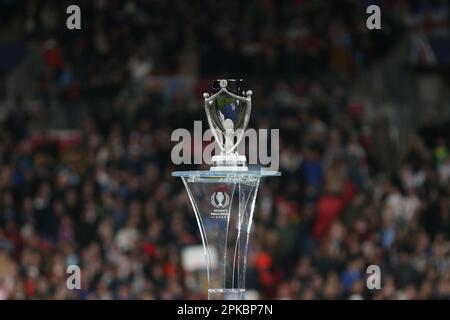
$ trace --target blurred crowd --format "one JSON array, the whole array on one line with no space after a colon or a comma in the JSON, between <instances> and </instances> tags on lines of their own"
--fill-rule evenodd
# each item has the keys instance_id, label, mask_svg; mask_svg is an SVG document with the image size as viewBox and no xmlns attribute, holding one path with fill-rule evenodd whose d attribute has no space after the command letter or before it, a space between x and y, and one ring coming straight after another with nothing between
<instances>
[{"instance_id":1,"label":"blurred crowd","mask_svg":"<svg viewBox=\"0 0 450 320\"><path fill-rule=\"evenodd\" d=\"M381 114L368 120L366 106L349 100L348 90L369 65L388 51L403 34L403 23L395 17L421 1L379 1L387 8L382 31L370 34L365 27L365 3L358 1L244 1L78 1L82 11L82 31L65 30L65 1L9 1L0 1L2 20L6 28L29 49L27 80L32 84L32 103L21 98L21 89L12 96L17 104L0 122L0 299L170 299L205 298L205 291L191 289L196 277L182 268L181 253L185 247L202 243L193 212L182 183L170 175L173 170L188 169L172 165L170 134L176 128L191 128L195 119L206 123L200 93L210 90L210 79L237 76L247 79L245 87L253 90L254 110L249 127L280 129L280 178L268 179L261 185L257 200L248 259L247 288L258 292L259 298L296 299L450 299L450 134L445 127L418 132L398 162L388 116ZM66 266L78 264L82 272L80 291L66 289ZM381 290L366 289L366 267L377 264L382 271ZM49 128L69 128L74 130L49 134Z\"/></svg>"}]
</instances>

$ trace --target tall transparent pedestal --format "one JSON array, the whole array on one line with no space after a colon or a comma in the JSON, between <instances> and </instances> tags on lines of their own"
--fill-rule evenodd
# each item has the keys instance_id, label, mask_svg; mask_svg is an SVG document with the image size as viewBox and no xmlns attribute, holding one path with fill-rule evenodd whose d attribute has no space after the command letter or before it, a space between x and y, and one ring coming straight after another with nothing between
<instances>
[{"instance_id":1,"label":"tall transparent pedestal","mask_svg":"<svg viewBox=\"0 0 450 320\"><path fill-rule=\"evenodd\" d=\"M205 255L208 283L208 300L241 300L245 298L245 279L248 243L257 192L261 178L269 176L279 176L280 172L270 171L258 171L182 171L172 172L173 176L181 177L185 186L194 210L201 236ZM217 263L211 264L213 255Z\"/></svg>"}]
</instances>

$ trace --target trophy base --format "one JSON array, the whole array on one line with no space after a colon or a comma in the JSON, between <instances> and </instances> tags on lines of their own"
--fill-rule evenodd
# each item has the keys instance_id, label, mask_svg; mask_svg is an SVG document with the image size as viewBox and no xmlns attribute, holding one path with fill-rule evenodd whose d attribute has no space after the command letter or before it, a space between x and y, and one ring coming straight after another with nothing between
<instances>
[{"instance_id":1,"label":"trophy base","mask_svg":"<svg viewBox=\"0 0 450 320\"><path fill-rule=\"evenodd\" d=\"M208 300L243 300L245 296L245 275L247 264L248 245L257 193L261 178L272 176L279 176L280 172L264 170L251 170L245 171L213 171L209 170L193 171L177 171L172 173L173 176L181 177L186 189L195 214L195 218L199 228L204 251L204 261L206 268L208 283Z\"/></svg>"},{"instance_id":2,"label":"trophy base","mask_svg":"<svg viewBox=\"0 0 450 320\"><path fill-rule=\"evenodd\" d=\"M211 171L248 171L246 164L246 157L243 155L239 155L236 153L231 154L227 154L212 156L212 161L215 165L210 168Z\"/></svg>"},{"instance_id":3,"label":"trophy base","mask_svg":"<svg viewBox=\"0 0 450 320\"><path fill-rule=\"evenodd\" d=\"M221 288L219 289L208 289L208 300L244 300L245 298L245 289L233 289Z\"/></svg>"}]
</instances>

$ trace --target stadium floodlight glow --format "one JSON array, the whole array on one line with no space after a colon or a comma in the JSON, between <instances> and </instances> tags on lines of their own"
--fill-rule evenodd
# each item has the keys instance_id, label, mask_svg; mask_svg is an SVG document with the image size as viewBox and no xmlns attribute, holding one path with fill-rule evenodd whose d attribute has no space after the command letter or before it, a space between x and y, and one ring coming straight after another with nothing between
<instances>
[{"instance_id":1,"label":"stadium floodlight glow","mask_svg":"<svg viewBox=\"0 0 450 320\"><path fill-rule=\"evenodd\" d=\"M245 299L245 278L247 259L247 251L258 187L262 177L273 176L279 176L280 172L261 169L249 169L246 165L246 156L237 154L236 149L243 137L250 118L252 93L250 90L240 95L242 80L238 79L213 80L213 94L204 93L205 109L209 125L220 148L220 154L212 157L213 165L210 170L196 171L174 171L173 176L181 177L194 210L204 249L208 282L208 299L212 300L223 299ZM212 263L213 257L216 261Z\"/></svg>"}]
</instances>

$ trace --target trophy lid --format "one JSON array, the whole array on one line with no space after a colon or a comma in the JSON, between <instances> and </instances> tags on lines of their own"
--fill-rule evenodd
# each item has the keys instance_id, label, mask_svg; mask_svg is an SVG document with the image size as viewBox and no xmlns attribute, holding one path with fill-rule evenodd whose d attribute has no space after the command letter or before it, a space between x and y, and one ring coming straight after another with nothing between
<instances>
[{"instance_id":1,"label":"trophy lid","mask_svg":"<svg viewBox=\"0 0 450 320\"><path fill-rule=\"evenodd\" d=\"M216 79L218 80L213 80L212 85L212 89L213 93L215 93L219 91L222 87L224 87L230 92L237 95L240 95L241 91L241 87L243 82L243 79Z\"/></svg>"}]
</instances>

